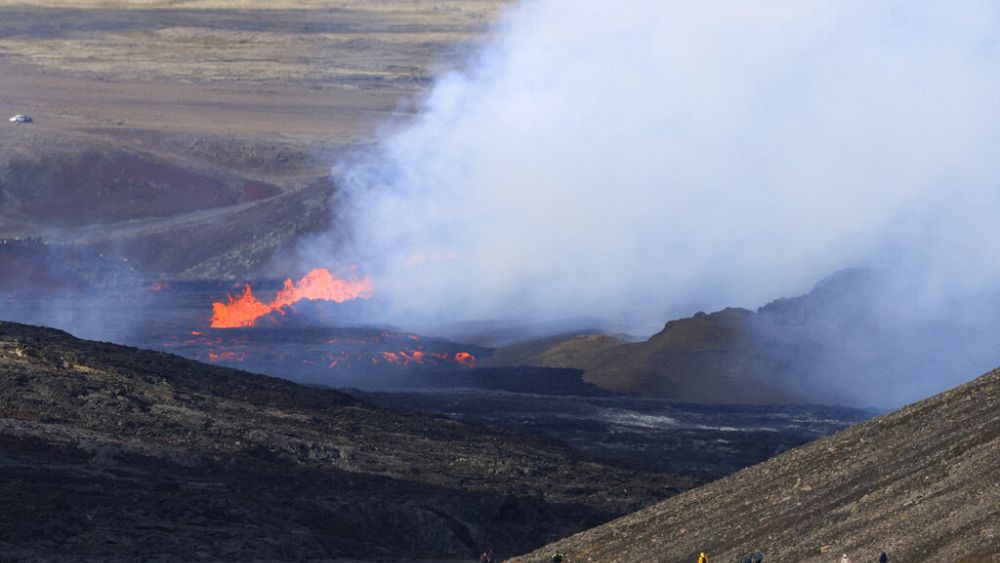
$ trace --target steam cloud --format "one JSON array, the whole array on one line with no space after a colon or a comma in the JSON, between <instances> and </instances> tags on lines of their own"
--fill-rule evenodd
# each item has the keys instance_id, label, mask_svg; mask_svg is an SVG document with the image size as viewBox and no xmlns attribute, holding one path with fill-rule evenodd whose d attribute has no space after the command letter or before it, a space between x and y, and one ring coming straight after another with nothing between
<instances>
[{"instance_id":1,"label":"steam cloud","mask_svg":"<svg viewBox=\"0 0 1000 563\"><path fill-rule=\"evenodd\" d=\"M995 241L1000 210L1000 103L1000 5L992 1L726 2L640 0L537 0L514 5L496 29L496 39L470 59L465 69L440 76L412 121L384 135L377 152L339 178L347 189L350 211L343 214L354 243L335 257L359 262L396 314L443 321L517 316L534 320L597 314L648 331L673 316L732 305L756 307L777 297L802 293L822 277L844 267L871 267L891 273L895 309L922 321L961 312L961 322L981 322L979 303L993 301L1000 279L1000 246Z\"/></svg>"}]
</instances>

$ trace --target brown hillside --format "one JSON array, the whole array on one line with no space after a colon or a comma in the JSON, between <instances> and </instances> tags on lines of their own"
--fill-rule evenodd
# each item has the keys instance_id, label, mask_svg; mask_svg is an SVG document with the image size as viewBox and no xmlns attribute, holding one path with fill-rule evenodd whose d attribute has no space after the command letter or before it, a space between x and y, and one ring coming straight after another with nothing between
<instances>
[{"instance_id":1,"label":"brown hillside","mask_svg":"<svg viewBox=\"0 0 1000 563\"><path fill-rule=\"evenodd\" d=\"M948 387L940 381L961 382L967 374L993 366L1000 357L988 353L996 348L989 338L957 323L953 326L922 326L905 321L906 311L883 308L887 289L871 271L856 269L839 271L818 283L809 293L798 297L778 299L754 311L731 307L709 314L701 313L666 323L662 330L643 342L628 342L608 336L594 334L543 339L499 349L487 362L491 365L522 365L579 369L585 372L584 379L604 389L636 395L705 403L807 403L897 406Z\"/></svg>"},{"instance_id":2,"label":"brown hillside","mask_svg":"<svg viewBox=\"0 0 1000 563\"><path fill-rule=\"evenodd\" d=\"M625 342L613 337L595 334L542 340L500 350L486 362L490 365L523 365L580 369L585 372L584 379L606 390L644 396L708 403L784 403L805 402L804 396L781 388L768 379L784 370L780 358L769 356L755 338L756 313L743 309L730 308L708 315L703 313L667 323L662 331L643 342Z\"/></svg>"},{"instance_id":3,"label":"brown hillside","mask_svg":"<svg viewBox=\"0 0 1000 563\"><path fill-rule=\"evenodd\" d=\"M794 450L733 475L599 527L567 538L514 561L546 561L557 550L567 554L567 561L634 561L694 562L702 550L714 561L735 562L754 550L762 550L768 562L835 562L846 552L853 562L876 561L882 549L888 552L891 561L947 561L975 563L1000 561L1000 373L998 369L962 386Z\"/></svg>"}]
</instances>

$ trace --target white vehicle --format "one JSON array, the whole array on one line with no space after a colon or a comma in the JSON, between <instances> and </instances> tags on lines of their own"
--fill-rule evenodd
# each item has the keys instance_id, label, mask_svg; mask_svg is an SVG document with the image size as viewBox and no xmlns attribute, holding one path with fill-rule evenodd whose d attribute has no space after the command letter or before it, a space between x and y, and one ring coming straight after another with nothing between
<instances>
[{"instance_id":1,"label":"white vehicle","mask_svg":"<svg viewBox=\"0 0 1000 563\"><path fill-rule=\"evenodd\" d=\"M17 124L25 123L29 123L33 122L33 118L30 116L22 114L17 114L9 119L9 122Z\"/></svg>"}]
</instances>

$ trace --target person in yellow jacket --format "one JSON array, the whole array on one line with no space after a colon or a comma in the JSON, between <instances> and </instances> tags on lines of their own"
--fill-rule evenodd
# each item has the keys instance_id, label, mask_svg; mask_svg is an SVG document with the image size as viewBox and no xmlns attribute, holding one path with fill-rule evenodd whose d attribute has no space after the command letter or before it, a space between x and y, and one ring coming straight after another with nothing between
<instances>
[{"instance_id":1,"label":"person in yellow jacket","mask_svg":"<svg viewBox=\"0 0 1000 563\"><path fill-rule=\"evenodd\" d=\"M698 559L698 563L709 563L709 559L707 555L703 552L701 552L699 557Z\"/></svg>"}]
</instances>

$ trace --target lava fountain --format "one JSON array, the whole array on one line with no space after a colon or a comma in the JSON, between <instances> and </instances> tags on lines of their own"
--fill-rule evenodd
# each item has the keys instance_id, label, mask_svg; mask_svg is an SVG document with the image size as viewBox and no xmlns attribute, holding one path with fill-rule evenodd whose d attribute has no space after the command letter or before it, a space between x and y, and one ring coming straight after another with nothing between
<instances>
[{"instance_id":1,"label":"lava fountain","mask_svg":"<svg viewBox=\"0 0 1000 563\"><path fill-rule=\"evenodd\" d=\"M246 285L242 295L238 298L228 295L228 302L214 302L211 328L230 328L253 327L259 318L276 311L280 313L282 309L302 300L321 300L339 303L355 299L368 299L373 295L374 287L368 276L354 280L347 280L339 278L323 267L311 271L296 282L286 278L283 287L269 303L262 302L253 294L250 283Z\"/></svg>"}]
</instances>

